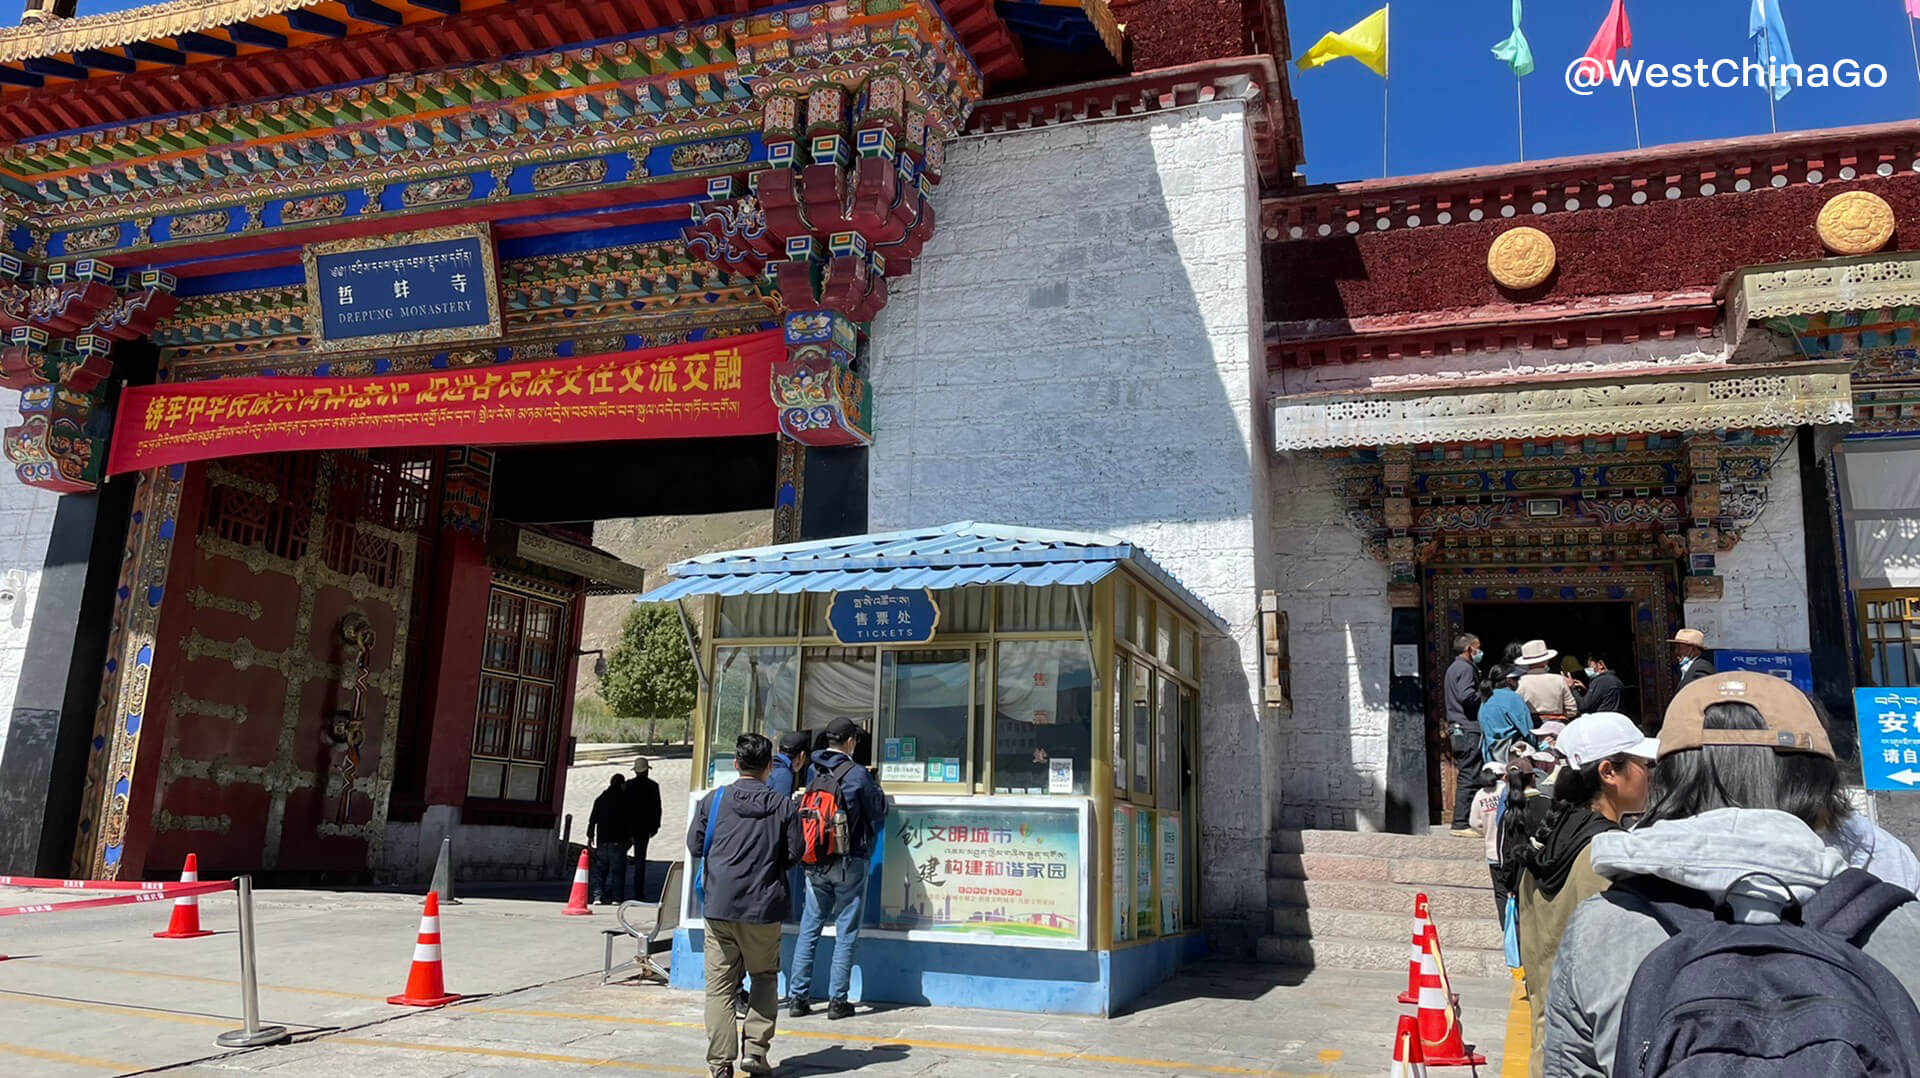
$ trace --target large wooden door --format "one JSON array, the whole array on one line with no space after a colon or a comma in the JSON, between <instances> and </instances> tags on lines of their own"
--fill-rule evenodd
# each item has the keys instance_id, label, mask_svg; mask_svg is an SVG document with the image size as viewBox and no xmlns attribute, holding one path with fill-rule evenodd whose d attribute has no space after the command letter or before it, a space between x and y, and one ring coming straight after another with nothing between
<instances>
[{"instance_id":1,"label":"large wooden door","mask_svg":"<svg viewBox=\"0 0 1920 1078\"><path fill-rule=\"evenodd\" d=\"M193 469L181 520L194 534L175 548L151 702L163 744L152 808L148 871L179 864L187 852L199 853L203 874L248 871L358 873L378 865L392 777L415 563L432 489L431 455L406 451L275 454L219 461Z\"/></svg>"}]
</instances>

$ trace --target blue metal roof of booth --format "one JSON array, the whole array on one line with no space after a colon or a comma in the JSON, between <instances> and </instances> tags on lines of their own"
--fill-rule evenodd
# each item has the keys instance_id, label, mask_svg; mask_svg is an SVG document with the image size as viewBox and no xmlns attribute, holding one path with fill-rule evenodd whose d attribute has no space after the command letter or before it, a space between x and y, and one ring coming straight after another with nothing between
<instances>
[{"instance_id":1,"label":"blue metal roof of booth","mask_svg":"<svg viewBox=\"0 0 1920 1078\"><path fill-rule=\"evenodd\" d=\"M1135 545L1110 535L1022 528L987 523L959 522L942 526L708 554L669 566L672 581L637 598L641 602L668 601L692 596L815 593L857 590L944 589L973 585L1043 586L1093 584L1126 562L1219 631L1227 628L1224 620Z\"/></svg>"}]
</instances>

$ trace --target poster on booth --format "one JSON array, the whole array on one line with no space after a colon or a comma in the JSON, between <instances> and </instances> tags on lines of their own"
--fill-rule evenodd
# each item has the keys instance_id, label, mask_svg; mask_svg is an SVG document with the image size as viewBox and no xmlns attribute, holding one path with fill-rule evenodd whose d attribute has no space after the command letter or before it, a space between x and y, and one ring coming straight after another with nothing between
<instances>
[{"instance_id":1,"label":"poster on booth","mask_svg":"<svg viewBox=\"0 0 1920 1078\"><path fill-rule=\"evenodd\" d=\"M1156 843L1155 814L1150 811L1140 810L1135 812L1134 843L1132 867L1135 882L1134 905L1136 936L1143 938L1155 935L1153 890L1157 859L1155 853Z\"/></svg>"},{"instance_id":2,"label":"poster on booth","mask_svg":"<svg viewBox=\"0 0 1920 1078\"><path fill-rule=\"evenodd\" d=\"M1871 790L1912 790L1920 788L1920 687L1908 688L1856 688L1855 707L1865 788Z\"/></svg>"},{"instance_id":3,"label":"poster on booth","mask_svg":"<svg viewBox=\"0 0 1920 1078\"><path fill-rule=\"evenodd\" d=\"M1133 810L1126 806L1115 806L1113 820L1113 929L1114 943L1123 942L1134 938L1132 877L1131 868L1133 841Z\"/></svg>"},{"instance_id":4,"label":"poster on booth","mask_svg":"<svg viewBox=\"0 0 1920 1078\"><path fill-rule=\"evenodd\" d=\"M1180 820L1176 814L1164 813L1159 815L1160 849L1160 931L1162 935L1170 935L1180 931L1183 913L1181 906Z\"/></svg>"},{"instance_id":5,"label":"poster on booth","mask_svg":"<svg viewBox=\"0 0 1920 1078\"><path fill-rule=\"evenodd\" d=\"M1044 947L1078 947L1086 945L1087 892L1081 806L1058 807L897 803L888 820L877 928L946 941Z\"/></svg>"}]
</instances>

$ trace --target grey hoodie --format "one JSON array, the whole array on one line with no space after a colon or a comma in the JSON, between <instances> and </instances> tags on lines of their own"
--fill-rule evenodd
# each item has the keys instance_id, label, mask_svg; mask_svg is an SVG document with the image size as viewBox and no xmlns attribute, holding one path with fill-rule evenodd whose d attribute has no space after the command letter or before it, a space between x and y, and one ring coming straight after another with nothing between
<instances>
[{"instance_id":1,"label":"grey hoodie","mask_svg":"<svg viewBox=\"0 0 1920 1078\"><path fill-rule=\"evenodd\" d=\"M1725 901L1742 923L1776 923L1789 900L1803 902L1848 866L1846 860L1794 815L1771 810L1721 809L1689 819L1661 822L1641 830L1600 834L1590 843L1592 867L1602 876L1616 880L1638 875L1654 875ZM1623 1001L1640 962L1668 936L1651 917L1594 896L1577 908L1563 935L1548 993L1544 1061L1544 1078L1606 1078L1611 1075ZM1920 1000L1920 908L1911 903L1892 912L1873 931L1862 948L1897 976L1911 995Z\"/></svg>"}]
</instances>

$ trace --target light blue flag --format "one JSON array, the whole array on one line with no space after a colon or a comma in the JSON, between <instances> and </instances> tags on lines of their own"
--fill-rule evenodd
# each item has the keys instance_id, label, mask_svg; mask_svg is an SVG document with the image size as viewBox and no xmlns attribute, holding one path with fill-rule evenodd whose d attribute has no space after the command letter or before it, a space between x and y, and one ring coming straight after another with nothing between
<instances>
[{"instance_id":1,"label":"light blue flag","mask_svg":"<svg viewBox=\"0 0 1920 1078\"><path fill-rule=\"evenodd\" d=\"M1784 68L1794 63L1793 52L1779 7L1779 0L1752 0L1749 36L1754 39L1759 63L1764 66L1771 65L1776 68ZM1780 79L1771 89L1775 101L1783 99L1791 92L1792 86L1786 79Z\"/></svg>"},{"instance_id":2,"label":"light blue flag","mask_svg":"<svg viewBox=\"0 0 1920 1078\"><path fill-rule=\"evenodd\" d=\"M1522 13L1522 0L1513 0L1512 7L1513 33L1491 49L1494 56L1508 64L1516 77L1523 77L1532 73L1535 68L1534 58L1528 41L1521 29Z\"/></svg>"}]
</instances>

